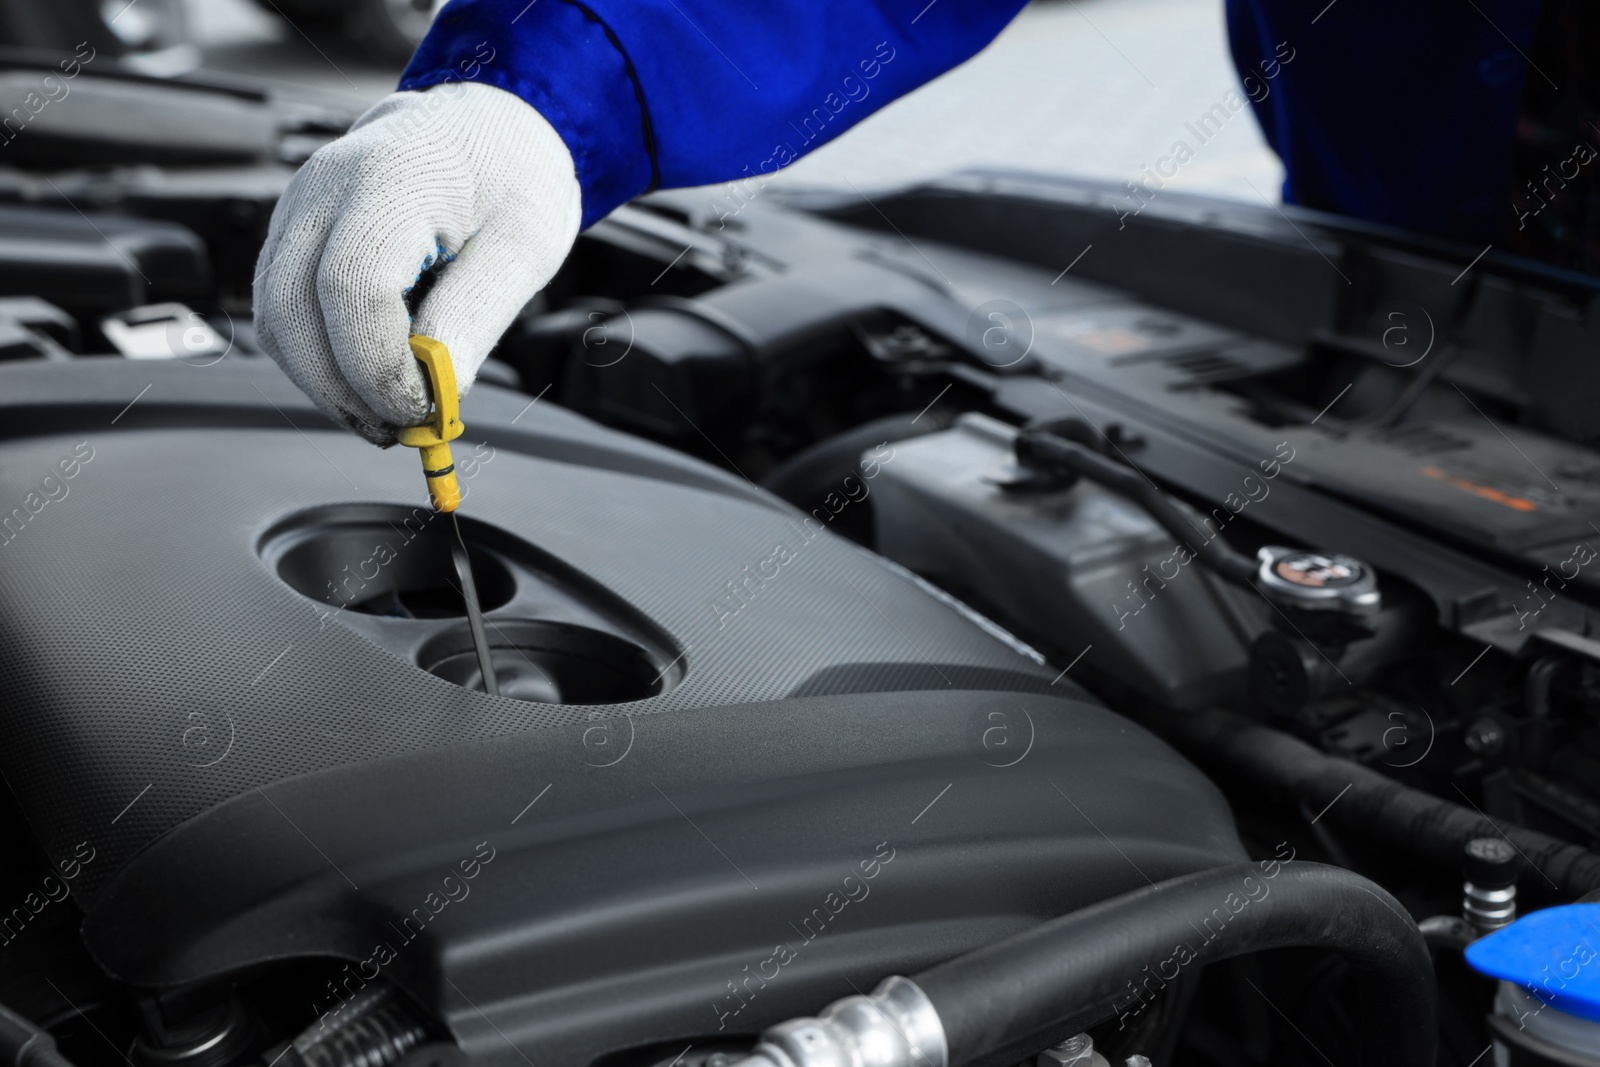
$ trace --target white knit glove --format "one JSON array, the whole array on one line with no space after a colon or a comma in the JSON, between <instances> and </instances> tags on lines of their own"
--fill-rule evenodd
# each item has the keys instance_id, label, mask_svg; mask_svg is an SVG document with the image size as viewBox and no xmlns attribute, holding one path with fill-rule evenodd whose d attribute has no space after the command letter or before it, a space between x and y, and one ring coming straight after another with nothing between
<instances>
[{"instance_id":1,"label":"white knit glove","mask_svg":"<svg viewBox=\"0 0 1600 1067\"><path fill-rule=\"evenodd\" d=\"M254 299L256 335L266 351L329 416L377 444L393 444L396 428L423 422L429 403L427 380L406 339L414 332L437 338L449 347L460 392L465 394L485 357L525 303L548 282L574 244L581 216L581 196L571 155L558 134L538 112L511 93L481 84L457 83L388 96L360 118L347 135L317 151L294 177L274 213L257 268ZM403 298L422 273L442 262L438 279L410 322Z\"/></svg>"}]
</instances>

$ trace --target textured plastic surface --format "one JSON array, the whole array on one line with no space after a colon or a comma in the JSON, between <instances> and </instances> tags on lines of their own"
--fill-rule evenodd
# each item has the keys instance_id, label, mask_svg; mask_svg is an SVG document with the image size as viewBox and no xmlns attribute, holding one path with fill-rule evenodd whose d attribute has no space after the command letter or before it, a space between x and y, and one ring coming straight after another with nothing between
<instances>
[{"instance_id":1,"label":"textured plastic surface","mask_svg":"<svg viewBox=\"0 0 1600 1067\"><path fill-rule=\"evenodd\" d=\"M508 1067L524 1062L583 1064L612 1049L751 1033L897 973L909 973L1050 918L1162 879L1243 859L1222 796L1176 753L1111 712L1083 702L1033 694L941 690L802 698L573 722L321 770L243 793L176 828L131 862L103 892L85 924L85 941L112 973L142 983L176 983L278 956L327 954L352 961L348 975L383 974L447 1023L472 1058ZM321 989L318 1009L336 1009L340 999Z\"/></svg>"},{"instance_id":2,"label":"textured plastic surface","mask_svg":"<svg viewBox=\"0 0 1600 1067\"><path fill-rule=\"evenodd\" d=\"M1515 984L1549 1007L1580 1018L1600 1022L1600 904L1570 904L1533 912L1505 928L1476 941L1466 949L1466 961L1482 974Z\"/></svg>"},{"instance_id":3,"label":"textured plastic surface","mask_svg":"<svg viewBox=\"0 0 1600 1067\"><path fill-rule=\"evenodd\" d=\"M883 468L872 495L878 551L899 563L959 587L977 590L1002 617L1026 619L1068 657L1092 646L1093 666L1170 705L1197 707L1219 698L1240 683L1247 661L1247 641L1265 626L1266 605L1254 593L1240 593L1188 558L1175 539L1136 505L1088 481L1060 491L1009 494L991 480L1011 459L1014 430L996 420L969 413L948 430L896 444L896 462Z\"/></svg>"},{"instance_id":4,"label":"textured plastic surface","mask_svg":"<svg viewBox=\"0 0 1600 1067\"><path fill-rule=\"evenodd\" d=\"M97 361L1 369L0 407L14 436L0 451L0 501L20 508L0 550L0 768L51 856L90 841L96 852L72 886L88 910L84 940L112 974L147 987L187 983L292 956L344 957L352 984L380 974L404 987L484 1063L587 1062L610 1050L697 1035L752 1032L894 972L905 972L1143 883L1240 859L1229 811L1214 787L1175 754L869 552L804 524L802 516L735 478L483 384L463 406L469 433L456 447L475 542L504 561L493 612L608 627L663 665L659 693L622 704L555 704L486 697L424 670L421 644L378 639L376 627L451 627L458 619L387 617L327 599L311 581L349 548L347 580L379 586L413 567L337 537L295 567L281 568L284 530L316 536L326 518L389 516L403 561L407 508L426 510L411 458L328 430L269 364L245 359L206 368Z\"/></svg>"},{"instance_id":5,"label":"textured plastic surface","mask_svg":"<svg viewBox=\"0 0 1600 1067\"><path fill-rule=\"evenodd\" d=\"M281 419L283 430L108 429L9 443L0 475L0 499L27 509L28 496L82 440L92 452L60 501L47 504L0 549L0 684L7 710L0 727L0 765L51 855L65 855L86 838L100 851L76 891L92 895L126 857L181 821L230 796L291 775L421 748L604 717L604 708L537 705L468 693L373 645L282 582L256 553L263 532L300 509L355 500L426 505L411 456L382 452L345 433L297 433ZM1012 672L1014 685L1048 686L1051 675L979 631L856 547L824 533L811 537L790 512L645 478L485 448L464 437L457 450L473 517L532 542L633 605L676 639L688 666L685 682L656 700L626 705L631 714L782 698L830 669L872 663L867 689L922 685L930 666L956 686L970 669ZM717 610L730 585L755 573L783 542L795 556L769 579L757 577L732 618ZM94 374L93 363L63 365L61 387ZM366 551L347 561L354 571L375 567ZM536 423L544 413L535 406L519 421ZM221 368L187 368L193 375L216 374Z\"/></svg>"}]
</instances>

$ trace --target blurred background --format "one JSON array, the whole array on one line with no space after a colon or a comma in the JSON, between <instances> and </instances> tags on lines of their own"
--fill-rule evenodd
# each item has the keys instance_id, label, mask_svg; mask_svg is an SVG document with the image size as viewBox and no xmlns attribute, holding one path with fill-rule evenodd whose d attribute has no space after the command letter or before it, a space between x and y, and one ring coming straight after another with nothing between
<instances>
[{"instance_id":1,"label":"blurred background","mask_svg":"<svg viewBox=\"0 0 1600 1067\"><path fill-rule=\"evenodd\" d=\"M1239 85L1227 51L1221 0L1037 0L987 49L962 67L890 106L785 171L780 181L815 186L883 187L968 167L1006 167L1124 181L1135 180L1185 133L1183 127ZM0 0L10 43L24 45L97 36L112 50L125 49L143 71L170 75L198 69L259 80L284 97L326 103L331 96L357 112L391 90L408 53L442 3L432 0L58 0ZM1239 113L1166 186L1251 200L1278 199L1282 170L1249 113Z\"/></svg>"}]
</instances>

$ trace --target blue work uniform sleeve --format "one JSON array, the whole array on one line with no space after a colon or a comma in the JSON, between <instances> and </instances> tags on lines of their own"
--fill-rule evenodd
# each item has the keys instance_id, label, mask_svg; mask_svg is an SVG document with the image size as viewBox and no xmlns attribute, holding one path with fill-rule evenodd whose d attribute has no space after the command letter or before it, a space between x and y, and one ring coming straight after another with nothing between
<instances>
[{"instance_id":1,"label":"blue work uniform sleeve","mask_svg":"<svg viewBox=\"0 0 1600 1067\"><path fill-rule=\"evenodd\" d=\"M1535 0L1409 0L1401 5L1384 0L1227 0L1227 17L1233 57L1266 138L1285 164L1284 202L1465 240L1493 241L1507 229L1514 133L1539 5Z\"/></svg>"},{"instance_id":2,"label":"blue work uniform sleeve","mask_svg":"<svg viewBox=\"0 0 1600 1067\"><path fill-rule=\"evenodd\" d=\"M585 227L646 190L699 185L767 175L838 135L881 107L964 61L990 42L1024 5L1024 0L697 0L450 0L402 76L401 89L420 89L456 81L476 81L507 90L531 104L557 130L572 153L582 193Z\"/></svg>"}]
</instances>

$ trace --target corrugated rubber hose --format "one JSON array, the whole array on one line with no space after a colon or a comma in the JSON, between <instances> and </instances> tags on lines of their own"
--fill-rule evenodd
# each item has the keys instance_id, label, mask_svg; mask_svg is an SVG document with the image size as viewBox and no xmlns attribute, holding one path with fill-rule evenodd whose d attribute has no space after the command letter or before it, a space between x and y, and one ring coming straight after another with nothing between
<instances>
[{"instance_id":1,"label":"corrugated rubber hose","mask_svg":"<svg viewBox=\"0 0 1600 1067\"><path fill-rule=\"evenodd\" d=\"M0 1004L0 1067L74 1067L60 1052L53 1037L46 1031L4 1006Z\"/></svg>"}]
</instances>

